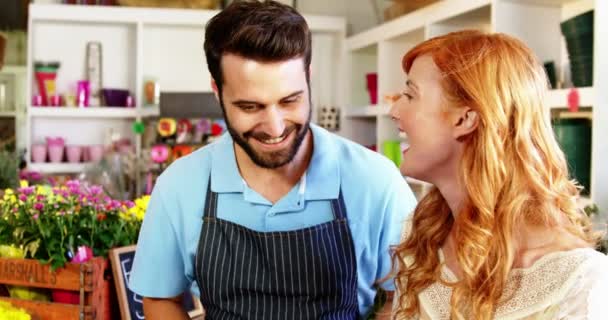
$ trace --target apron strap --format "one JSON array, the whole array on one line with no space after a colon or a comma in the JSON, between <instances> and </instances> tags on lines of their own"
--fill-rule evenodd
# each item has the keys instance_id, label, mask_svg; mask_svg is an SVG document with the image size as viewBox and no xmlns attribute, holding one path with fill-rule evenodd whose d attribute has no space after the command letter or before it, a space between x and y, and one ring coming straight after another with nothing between
<instances>
[{"instance_id":1,"label":"apron strap","mask_svg":"<svg viewBox=\"0 0 608 320\"><path fill-rule=\"evenodd\" d=\"M341 189L339 195L338 199L332 199L331 202L332 210L334 217L335 220L341 220L346 219L346 208L343 197L342 191Z\"/></svg>"},{"instance_id":2,"label":"apron strap","mask_svg":"<svg viewBox=\"0 0 608 320\"><path fill-rule=\"evenodd\" d=\"M211 218L216 218L217 214L217 202L218 194L214 192L211 191L211 176L209 179L208 186L206 194L205 206L204 211L204 217Z\"/></svg>"}]
</instances>

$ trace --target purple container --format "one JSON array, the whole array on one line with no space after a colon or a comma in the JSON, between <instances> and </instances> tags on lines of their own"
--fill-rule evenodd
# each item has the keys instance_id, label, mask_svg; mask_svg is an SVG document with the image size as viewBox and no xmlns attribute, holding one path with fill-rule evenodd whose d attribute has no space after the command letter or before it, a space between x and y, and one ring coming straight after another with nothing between
<instances>
[{"instance_id":1,"label":"purple container","mask_svg":"<svg viewBox=\"0 0 608 320\"><path fill-rule=\"evenodd\" d=\"M122 89L102 89L102 94L104 101L104 105L112 107L124 107L128 105L127 97L129 97L129 91Z\"/></svg>"}]
</instances>

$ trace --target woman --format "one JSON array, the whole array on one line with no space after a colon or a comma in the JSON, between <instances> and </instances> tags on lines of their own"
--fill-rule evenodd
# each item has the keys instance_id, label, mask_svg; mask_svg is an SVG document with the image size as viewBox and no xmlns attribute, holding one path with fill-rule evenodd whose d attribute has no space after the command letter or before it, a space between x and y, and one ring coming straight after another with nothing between
<instances>
[{"instance_id":1,"label":"woman","mask_svg":"<svg viewBox=\"0 0 608 320\"><path fill-rule=\"evenodd\" d=\"M404 91L389 112L400 129L408 135L409 148L404 151L401 171L405 175L432 183L436 187L421 200L407 226L403 242L395 248L394 257L397 268L396 283L399 293L395 299L395 318L400 319L594 319L607 317L598 304L608 287L608 258L594 249L600 236L591 231L590 222L576 203L579 187L569 179L566 161L554 137L543 101L548 82L541 66L531 51L522 42L503 34L486 34L476 31L461 31L425 41L406 54L402 63L408 78Z\"/></svg>"}]
</instances>

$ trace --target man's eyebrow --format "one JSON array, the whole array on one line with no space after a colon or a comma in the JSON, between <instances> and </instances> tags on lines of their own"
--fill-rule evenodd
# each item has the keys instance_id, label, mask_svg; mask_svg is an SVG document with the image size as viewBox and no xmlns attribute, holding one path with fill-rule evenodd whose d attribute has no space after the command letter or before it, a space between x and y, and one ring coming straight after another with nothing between
<instances>
[{"instance_id":1,"label":"man's eyebrow","mask_svg":"<svg viewBox=\"0 0 608 320\"><path fill-rule=\"evenodd\" d=\"M288 100L289 99L300 95L304 93L303 89L298 91L294 92L285 97L281 98L280 101Z\"/></svg>"}]
</instances>

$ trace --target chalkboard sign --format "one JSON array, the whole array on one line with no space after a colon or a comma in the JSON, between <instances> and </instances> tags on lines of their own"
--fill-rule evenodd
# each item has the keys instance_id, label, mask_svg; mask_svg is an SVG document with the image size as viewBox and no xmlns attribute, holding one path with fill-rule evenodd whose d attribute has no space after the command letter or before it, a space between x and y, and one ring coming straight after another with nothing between
<instances>
[{"instance_id":1,"label":"chalkboard sign","mask_svg":"<svg viewBox=\"0 0 608 320\"><path fill-rule=\"evenodd\" d=\"M143 298L130 290L127 285L131 270L136 249L136 245L117 248L110 250L110 257L121 314L123 320L138 320L145 319L143 311ZM186 310L191 318L198 316L203 314L203 310L199 300L187 290L182 299L184 310Z\"/></svg>"}]
</instances>

